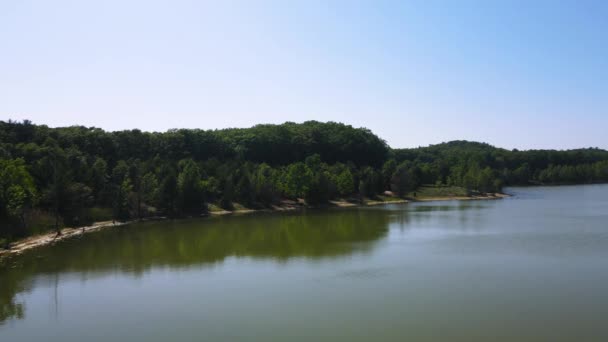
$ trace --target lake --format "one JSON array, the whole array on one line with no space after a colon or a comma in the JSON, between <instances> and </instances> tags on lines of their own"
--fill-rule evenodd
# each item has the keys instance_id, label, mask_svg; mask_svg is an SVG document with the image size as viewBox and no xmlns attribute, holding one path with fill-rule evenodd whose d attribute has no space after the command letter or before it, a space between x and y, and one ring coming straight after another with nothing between
<instances>
[{"instance_id":1,"label":"lake","mask_svg":"<svg viewBox=\"0 0 608 342\"><path fill-rule=\"evenodd\" d=\"M444 201L285 213L269 213L191 220L149 222L109 229L38 249L4 261L0 268L0 341L313 341L608 341L608 185L508 188L511 198L491 201Z\"/></svg>"}]
</instances>

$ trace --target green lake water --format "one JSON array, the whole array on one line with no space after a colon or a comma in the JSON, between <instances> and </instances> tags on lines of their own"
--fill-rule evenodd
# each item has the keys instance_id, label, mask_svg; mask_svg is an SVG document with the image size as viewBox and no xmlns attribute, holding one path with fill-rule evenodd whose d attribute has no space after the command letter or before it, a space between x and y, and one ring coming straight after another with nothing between
<instances>
[{"instance_id":1,"label":"green lake water","mask_svg":"<svg viewBox=\"0 0 608 342\"><path fill-rule=\"evenodd\" d=\"M0 266L0 342L35 341L315 341L608 341L608 185L510 188L511 198L492 201L453 201L387 205L373 207L262 214L192 220L150 222L109 229L39 249L5 260Z\"/></svg>"}]
</instances>

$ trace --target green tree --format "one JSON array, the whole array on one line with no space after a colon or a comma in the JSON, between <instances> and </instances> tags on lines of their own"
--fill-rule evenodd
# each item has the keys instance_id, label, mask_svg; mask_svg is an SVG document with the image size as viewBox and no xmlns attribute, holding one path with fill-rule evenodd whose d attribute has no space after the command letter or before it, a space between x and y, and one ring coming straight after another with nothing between
<instances>
[{"instance_id":1,"label":"green tree","mask_svg":"<svg viewBox=\"0 0 608 342\"><path fill-rule=\"evenodd\" d=\"M232 176L228 176L225 180L223 188L223 191L222 196L220 200L220 207L227 210L232 210L233 208L233 203L235 195L234 185L233 178Z\"/></svg>"},{"instance_id":2,"label":"green tree","mask_svg":"<svg viewBox=\"0 0 608 342\"><path fill-rule=\"evenodd\" d=\"M166 215L170 217L175 217L178 213L178 209L176 201L178 197L178 189L177 178L172 168L165 167L162 173L163 177L161 180L159 190L159 206L162 212Z\"/></svg>"},{"instance_id":3,"label":"green tree","mask_svg":"<svg viewBox=\"0 0 608 342\"><path fill-rule=\"evenodd\" d=\"M158 180L155 174L151 172L147 172L142 178L140 191L141 191L142 198L143 202L147 205L157 206L159 199L159 185Z\"/></svg>"},{"instance_id":4,"label":"green tree","mask_svg":"<svg viewBox=\"0 0 608 342\"><path fill-rule=\"evenodd\" d=\"M74 182L67 185L67 188L64 194L67 209L65 212L64 223L70 226L79 227L91 222L87 216L86 209L93 204L94 198L91 190L86 184Z\"/></svg>"},{"instance_id":5,"label":"green tree","mask_svg":"<svg viewBox=\"0 0 608 342\"><path fill-rule=\"evenodd\" d=\"M277 179L276 170L272 169L268 164L262 163L257 168L253 176L253 186L256 200L264 204L269 204L275 202L279 196L278 191Z\"/></svg>"},{"instance_id":6,"label":"green tree","mask_svg":"<svg viewBox=\"0 0 608 342\"><path fill-rule=\"evenodd\" d=\"M391 191L400 197L404 197L408 192L415 190L418 186L418 179L416 173L416 169L412 167L410 163L404 162L397 167L391 179Z\"/></svg>"},{"instance_id":7,"label":"green tree","mask_svg":"<svg viewBox=\"0 0 608 342\"><path fill-rule=\"evenodd\" d=\"M113 210L114 214L113 215L115 219L123 221L128 220L131 216L130 209L131 207L129 199L129 196L133 190L133 187L129 178L125 177L122 182L118 187L116 191Z\"/></svg>"},{"instance_id":8,"label":"green tree","mask_svg":"<svg viewBox=\"0 0 608 342\"><path fill-rule=\"evenodd\" d=\"M344 196L348 196L354 192L354 181L352 173L347 169L339 174L336 180L337 189L340 195Z\"/></svg>"},{"instance_id":9,"label":"green tree","mask_svg":"<svg viewBox=\"0 0 608 342\"><path fill-rule=\"evenodd\" d=\"M121 159L113 169L111 178L112 196L113 218L117 220L126 220L131 217L130 210L131 205L130 204L129 198L133 190L133 186L129 176L130 169L127 163Z\"/></svg>"},{"instance_id":10,"label":"green tree","mask_svg":"<svg viewBox=\"0 0 608 342\"><path fill-rule=\"evenodd\" d=\"M71 196L68 192L68 188L72 182L72 173L69 167L67 158L63 150L55 146L49 150L44 162L47 166L49 171L50 177L48 185L45 190L43 196L43 201L53 214L55 218L54 226L58 236L61 234L61 225L72 215L69 211L70 205L70 200Z\"/></svg>"},{"instance_id":11,"label":"green tree","mask_svg":"<svg viewBox=\"0 0 608 342\"><path fill-rule=\"evenodd\" d=\"M179 162L179 167L180 171L177 180L179 199L178 203L180 212L187 214L200 214L205 211L203 185L201 179L201 173L197 164L191 159L184 159Z\"/></svg>"},{"instance_id":12,"label":"green tree","mask_svg":"<svg viewBox=\"0 0 608 342\"><path fill-rule=\"evenodd\" d=\"M330 200L330 186L328 177L325 173L321 171L314 174L310 186L306 189L305 200L308 204L316 205L326 203Z\"/></svg>"},{"instance_id":13,"label":"green tree","mask_svg":"<svg viewBox=\"0 0 608 342\"><path fill-rule=\"evenodd\" d=\"M397 163L395 159L391 159L387 161L386 161L383 166L381 171L384 185L385 190L386 189L390 189L391 185L392 178L397 168Z\"/></svg>"},{"instance_id":14,"label":"green tree","mask_svg":"<svg viewBox=\"0 0 608 342\"><path fill-rule=\"evenodd\" d=\"M310 169L304 163L300 162L298 163L290 164L287 168L285 173L284 190L285 194L289 197L295 198L300 197L304 197L311 185L312 179L312 173Z\"/></svg>"},{"instance_id":15,"label":"green tree","mask_svg":"<svg viewBox=\"0 0 608 342\"><path fill-rule=\"evenodd\" d=\"M27 170L23 159L5 160L0 160L0 221L2 228L0 228L0 237L10 237L15 233L18 235L25 235L26 225L25 215L27 210L31 208L34 204L36 199L36 192L33 179ZM11 221L17 221L21 229L20 233L9 229L11 226Z\"/></svg>"},{"instance_id":16,"label":"green tree","mask_svg":"<svg viewBox=\"0 0 608 342\"><path fill-rule=\"evenodd\" d=\"M495 186L494 179L495 179L493 171L489 167L485 167L479 174L477 183L478 187L477 189L481 192L494 192L495 190Z\"/></svg>"},{"instance_id":17,"label":"green tree","mask_svg":"<svg viewBox=\"0 0 608 342\"><path fill-rule=\"evenodd\" d=\"M88 183L92 191L92 194L96 200L100 204L106 204L107 196L107 187L108 179L107 168L108 170L107 162L103 159L99 157L96 157L95 160L90 169L89 179Z\"/></svg>"}]
</instances>

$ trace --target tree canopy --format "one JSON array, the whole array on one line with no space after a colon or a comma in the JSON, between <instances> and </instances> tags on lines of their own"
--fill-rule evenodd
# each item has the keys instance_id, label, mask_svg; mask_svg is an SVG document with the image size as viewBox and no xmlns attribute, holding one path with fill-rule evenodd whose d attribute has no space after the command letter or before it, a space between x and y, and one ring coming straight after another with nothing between
<instances>
[{"instance_id":1,"label":"tree canopy","mask_svg":"<svg viewBox=\"0 0 608 342\"><path fill-rule=\"evenodd\" d=\"M177 129L161 133L136 130L108 132L98 128L78 126L54 128L26 122L0 121L0 240L8 240L64 226L76 226L103 219L126 220L154 215L173 216L194 216L204 214L211 203L229 210L238 204L254 208L271 206L284 199L302 199L311 204L322 204L332 199L374 197L390 189L396 196L405 196L423 185L464 187L468 192L498 192L505 185L608 182L608 151L595 148L562 151L548 150L507 150L476 142L456 141L412 149L391 149L384 141L369 130L333 122L324 123L313 121L217 130Z\"/></svg>"}]
</instances>

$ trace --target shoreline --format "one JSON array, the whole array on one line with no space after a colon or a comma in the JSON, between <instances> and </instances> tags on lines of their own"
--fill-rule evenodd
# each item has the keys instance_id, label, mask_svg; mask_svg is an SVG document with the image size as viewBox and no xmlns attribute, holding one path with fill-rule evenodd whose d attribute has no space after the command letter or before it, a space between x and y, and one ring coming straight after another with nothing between
<instances>
[{"instance_id":1,"label":"shoreline","mask_svg":"<svg viewBox=\"0 0 608 342\"><path fill-rule=\"evenodd\" d=\"M343 200L330 201L330 205L320 206L308 206L291 201L282 206L276 205L271 208L263 209L241 209L230 211L226 210L210 211L207 215L200 218L233 215L243 215L262 212L271 212L269 213L310 209L347 208L395 204L403 204L421 202L450 201L489 200L495 200L510 197L510 195L502 193L495 193L491 195L477 196L453 196L414 198L408 198L385 201L379 200L369 200L363 203L350 202ZM105 221L95 222L88 226L73 228L61 228L61 235L57 236L56 231L32 236L13 242L10 249L0 249L0 261L4 258L21 254L32 249L54 244L58 242L109 228L129 225L133 223L150 221L165 220L169 218L163 217L147 217L149 218L131 220L122 222Z\"/></svg>"}]
</instances>

